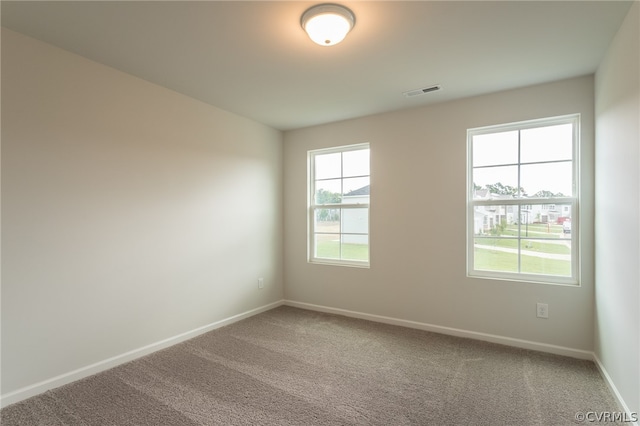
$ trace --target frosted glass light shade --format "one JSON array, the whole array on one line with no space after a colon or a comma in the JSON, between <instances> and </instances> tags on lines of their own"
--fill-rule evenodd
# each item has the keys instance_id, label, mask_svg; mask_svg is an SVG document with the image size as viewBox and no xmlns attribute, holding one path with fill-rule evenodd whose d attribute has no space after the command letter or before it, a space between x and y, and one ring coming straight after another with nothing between
<instances>
[{"instance_id":1,"label":"frosted glass light shade","mask_svg":"<svg viewBox=\"0 0 640 426\"><path fill-rule=\"evenodd\" d=\"M328 4L321 4L310 8L302 15L301 24L313 42L323 46L332 46L342 41L355 24L355 16L350 10L340 5Z\"/></svg>"}]
</instances>

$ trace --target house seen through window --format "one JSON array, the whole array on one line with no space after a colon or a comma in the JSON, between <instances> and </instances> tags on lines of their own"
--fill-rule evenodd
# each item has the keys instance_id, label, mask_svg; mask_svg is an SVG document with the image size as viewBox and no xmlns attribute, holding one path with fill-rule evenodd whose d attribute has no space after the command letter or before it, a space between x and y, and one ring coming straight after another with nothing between
<instances>
[{"instance_id":1,"label":"house seen through window","mask_svg":"<svg viewBox=\"0 0 640 426\"><path fill-rule=\"evenodd\" d=\"M468 209L467 216L468 276L499 278L567 284L578 284L578 155L579 114L468 130Z\"/></svg>"},{"instance_id":2,"label":"house seen through window","mask_svg":"<svg viewBox=\"0 0 640 426\"><path fill-rule=\"evenodd\" d=\"M309 152L309 258L310 262L358 266L369 266L369 226L370 180L369 144L359 144L351 146Z\"/></svg>"}]
</instances>

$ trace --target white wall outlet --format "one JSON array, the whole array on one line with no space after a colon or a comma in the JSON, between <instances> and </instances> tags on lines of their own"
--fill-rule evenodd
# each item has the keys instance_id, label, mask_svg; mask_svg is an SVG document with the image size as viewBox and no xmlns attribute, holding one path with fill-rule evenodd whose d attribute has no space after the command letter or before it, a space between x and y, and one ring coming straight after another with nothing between
<instances>
[{"instance_id":1,"label":"white wall outlet","mask_svg":"<svg viewBox=\"0 0 640 426\"><path fill-rule=\"evenodd\" d=\"M258 288L260 289L264 288L264 278L260 277L259 279L258 277Z\"/></svg>"},{"instance_id":2,"label":"white wall outlet","mask_svg":"<svg viewBox=\"0 0 640 426\"><path fill-rule=\"evenodd\" d=\"M537 303L537 317L540 318L548 318L548 304L544 303Z\"/></svg>"}]
</instances>

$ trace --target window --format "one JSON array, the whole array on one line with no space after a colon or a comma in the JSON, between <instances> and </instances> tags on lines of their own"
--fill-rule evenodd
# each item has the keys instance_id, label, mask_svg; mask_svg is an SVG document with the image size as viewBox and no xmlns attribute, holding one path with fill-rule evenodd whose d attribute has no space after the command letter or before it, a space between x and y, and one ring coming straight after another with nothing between
<instances>
[{"instance_id":1,"label":"window","mask_svg":"<svg viewBox=\"0 0 640 426\"><path fill-rule=\"evenodd\" d=\"M578 178L579 115L558 117L468 130L468 199L467 222L468 276L564 284L578 284Z\"/></svg>"},{"instance_id":2,"label":"window","mask_svg":"<svg viewBox=\"0 0 640 426\"><path fill-rule=\"evenodd\" d=\"M309 262L369 267L369 223L370 179L369 144L361 144L350 146L309 152Z\"/></svg>"}]
</instances>

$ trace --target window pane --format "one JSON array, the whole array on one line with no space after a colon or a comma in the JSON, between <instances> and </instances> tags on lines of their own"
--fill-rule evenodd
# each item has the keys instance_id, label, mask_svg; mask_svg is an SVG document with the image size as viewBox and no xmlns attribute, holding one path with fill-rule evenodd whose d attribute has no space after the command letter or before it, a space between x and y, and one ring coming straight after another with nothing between
<instances>
[{"instance_id":1,"label":"window pane","mask_svg":"<svg viewBox=\"0 0 640 426\"><path fill-rule=\"evenodd\" d=\"M319 258L330 259L340 259L340 234L316 234L314 241L314 251L315 257Z\"/></svg>"},{"instance_id":2,"label":"window pane","mask_svg":"<svg viewBox=\"0 0 640 426\"><path fill-rule=\"evenodd\" d=\"M354 208L352 209L342 209L341 212L342 216L341 227L341 233L362 234L367 234L369 228L368 224L369 220L368 213L369 208Z\"/></svg>"},{"instance_id":3,"label":"window pane","mask_svg":"<svg viewBox=\"0 0 640 426\"><path fill-rule=\"evenodd\" d=\"M559 228L557 225L552 225L551 222L540 222L547 219L538 209L533 208L533 209L521 209L520 236L523 238L537 237L542 238L558 238L560 234L554 232ZM535 208L540 206L531 206Z\"/></svg>"},{"instance_id":4,"label":"window pane","mask_svg":"<svg viewBox=\"0 0 640 426\"><path fill-rule=\"evenodd\" d=\"M368 203L369 192L370 188L370 181L369 177L363 177L359 178L348 178L343 180L343 195L344 193L343 201L346 203L352 203L363 202Z\"/></svg>"},{"instance_id":5,"label":"window pane","mask_svg":"<svg viewBox=\"0 0 640 426\"><path fill-rule=\"evenodd\" d=\"M474 167L482 166L508 164L514 164L518 162L518 131L503 132L473 136L473 145L472 150Z\"/></svg>"},{"instance_id":6,"label":"window pane","mask_svg":"<svg viewBox=\"0 0 640 426\"><path fill-rule=\"evenodd\" d=\"M341 153L336 153L315 155L315 162L314 167L315 179L320 179L337 178L341 177Z\"/></svg>"},{"instance_id":7,"label":"window pane","mask_svg":"<svg viewBox=\"0 0 640 426\"><path fill-rule=\"evenodd\" d=\"M513 244L517 244L517 240L513 239L491 238L474 238L474 269L486 271L518 272L518 262L517 245L514 249Z\"/></svg>"},{"instance_id":8,"label":"window pane","mask_svg":"<svg viewBox=\"0 0 640 426\"><path fill-rule=\"evenodd\" d=\"M528 239L524 239L521 243L521 256L521 272L526 273L551 275L560 276L571 276L571 242L561 240L555 241Z\"/></svg>"},{"instance_id":9,"label":"window pane","mask_svg":"<svg viewBox=\"0 0 640 426\"><path fill-rule=\"evenodd\" d=\"M546 161L571 160L573 156L572 152L573 141L572 136L573 128L571 123L559 125L529 129L525 129L521 131L521 156L520 160L522 163Z\"/></svg>"},{"instance_id":10,"label":"window pane","mask_svg":"<svg viewBox=\"0 0 640 426\"><path fill-rule=\"evenodd\" d=\"M560 260L570 260L571 248L571 244L570 240L563 240L557 239L553 240L541 239L521 239L521 253L527 255L545 257Z\"/></svg>"},{"instance_id":11,"label":"window pane","mask_svg":"<svg viewBox=\"0 0 640 426\"><path fill-rule=\"evenodd\" d=\"M573 192L572 162L559 162L557 163L552 163L525 165L521 166L521 184L525 191L529 196L540 197L565 196L572 196Z\"/></svg>"},{"instance_id":12,"label":"window pane","mask_svg":"<svg viewBox=\"0 0 640 426\"><path fill-rule=\"evenodd\" d=\"M506 166L502 167L473 168L473 180L474 188L481 188L474 191L474 199L483 199L498 198L499 195L518 195L517 191L518 183L518 166Z\"/></svg>"},{"instance_id":13,"label":"window pane","mask_svg":"<svg viewBox=\"0 0 640 426\"><path fill-rule=\"evenodd\" d=\"M366 176L370 174L370 163L369 159L370 153L370 149L362 149L364 150L349 151L343 152L343 177L358 176Z\"/></svg>"},{"instance_id":14,"label":"window pane","mask_svg":"<svg viewBox=\"0 0 640 426\"><path fill-rule=\"evenodd\" d=\"M340 203L342 199L341 191L342 181L341 179L330 179L332 180L318 181L315 182L315 204L321 204Z\"/></svg>"},{"instance_id":15,"label":"window pane","mask_svg":"<svg viewBox=\"0 0 640 426\"><path fill-rule=\"evenodd\" d=\"M369 261L369 256L368 235L342 235L342 260Z\"/></svg>"},{"instance_id":16,"label":"window pane","mask_svg":"<svg viewBox=\"0 0 640 426\"><path fill-rule=\"evenodd\" d=\"M556 227L561 238L571 238L572 230L572 222L571 217L570 206L560 206L561 216L558 217L556 221L557 224Z\"/></svg>"},{"instance_id":17,"label":"window pane","mask_svg":"<svg viewBox=\"0 0 640 426\"><path fill-rule=\"evenodd\" d=\"M551 204L534 204L522 206L520 217L520 222L522 225L522 235L526 237L532 236L536 236L548 238L571 238L563 234L570 234L571 224L571 204ZM565 226L568 231L564 232Z\"/></svg>"},{"instance_id":18,"label":"window pane","mask_svg":"<svg viewBox=\"0 0 640 426\"><path fill-rule=\"evenodd\" d=\"M516 236L517 232L518 206L504 206L496 205L494 206L475 206L474 211L474 235Z\"/></svg>"},{"instance_id":19,"label":"window pane","mask_svg":"<svg viewBox=\"0 0 640 426\"><path fill-rule=\"evenodd\" d=\"M340 209L317 209L315 212L315 216L314 229L316 233L340 233Z\"/></svg>"}]
</instances>

